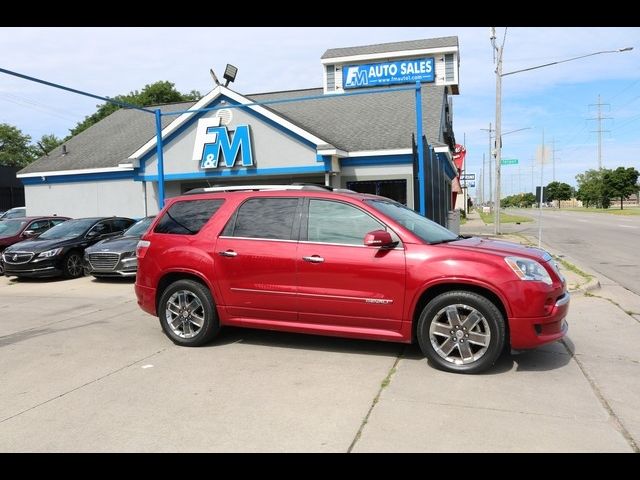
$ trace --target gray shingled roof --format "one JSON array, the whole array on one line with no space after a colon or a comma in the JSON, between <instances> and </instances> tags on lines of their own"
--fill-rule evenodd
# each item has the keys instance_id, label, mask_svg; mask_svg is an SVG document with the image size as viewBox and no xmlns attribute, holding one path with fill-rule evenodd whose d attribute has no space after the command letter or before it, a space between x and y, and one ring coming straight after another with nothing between
<instances>
[{"instance_id":1,"label":"gray shingled roof","mask_svg":"<svg viewBox=\"0 0 640 480\"><path fill-rule=\"evenodd\" d=\"M371 95L346 96L338 94L325 96L328 98L264 106L289 121L340 149L347 151L411 148L411 135L415 130L415 103L413 90ZM63 156L61 146L22 169L19 174L42 172L116 167L121 163L126 163L131 155L155 135L155 121L152 115L137 110L121 109L65 142L67 154ZM440 135L443 105L446 100L444 86L427 85L423 89L423 128L430 143L442 145ZM318 95L322 95L322 88L246 95L253 101L260 101ZM187 102L160 106L164 112L189 109L195 102ZM174 120L175 116L163 117L163 127Z\"/></svg>"},{"instance_id":2,"label":"gray shingled roof","mask_svg":"<svg viewBox=\"0 0 640 480\"><path fill-rule=\"evenodd\" d=\"M340 149L347 151L395 149L399 148L411 148L411 135L415 130L415 94L413 90L367 95L346 96L338 94L319 99L288 103L267 105L274 111L293 123ZM430 142L441 143L440 134L443 104L445 100L445 86L428 85L422 89L423 128ZM248 95L253 101L260 101L299 96L296 91ZM322 95L323 89L303 90L305 96Z\"/></svg>"},{"instance_id":3,"label":"gray shingled roof","mask_svg":"<svg viewBox=\"0 0 640 480\"><path fill-rule=\"evenodd\" d=\"M443 37L428 39L405 41L364 46L337 48L329 49L322 55L321 59L324 59L360 55L382 53L411 50L416 50L432 48L437 48L453 46L458 46L458 36L450 36L448 37Z\"/></svg>"},{"instance_id":4,"label":"gray shingled roof","mask_svg":"<svg viewBox=\"0 0 640 480\"><path fill-rule=\"evenodd\" d=\"M18 174L84 169L117 167L119 163L126 163L129 156L155 135L155 117L151 114L132 109L119 109L104 119L65 142L67 154L62 156L62 146L58 146L46 156L41 157L20 171ZM171 111L186 110L196 102L184 102L165 105L161 106L162 111ZM175 116L162 117L163 128L176 118Z\"/></svg>"}]
</instances>

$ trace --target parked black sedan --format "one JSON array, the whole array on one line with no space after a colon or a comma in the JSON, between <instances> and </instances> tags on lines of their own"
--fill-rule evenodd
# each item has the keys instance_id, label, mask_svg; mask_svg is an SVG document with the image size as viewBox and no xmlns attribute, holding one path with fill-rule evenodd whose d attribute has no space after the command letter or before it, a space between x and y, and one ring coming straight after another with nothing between
<instances>
[{"instance_id":1,"label":"parked black sedan","mask_svg":"<svg viewBox=\"0 0 640 480\"><path fill-rule=\"evenodd\" d=\"M149 227L155 216L149 216L140 220L128 229L121 235L116 237L105 239L86 249L84 258L85 272L96 277L131 277L136 275L137 269L136 247L139 240Z\"/></svg>"},{"instance_id":2,"label":"parked black sedan","mask_svg":"<svg viewBox=\"0 0 640 480\"><path fill-rule=\"evenodd\" d=\"M118 217L95 217L69 220L46 231L37 238L17 243L6 249L2 256L4 263L6 276L31 277L44 277L63 276L67 278L75 278L83 275L83 256L85 248L103 239L120 234L134 223L133 219Z\"/></svg>"}]
</instances>

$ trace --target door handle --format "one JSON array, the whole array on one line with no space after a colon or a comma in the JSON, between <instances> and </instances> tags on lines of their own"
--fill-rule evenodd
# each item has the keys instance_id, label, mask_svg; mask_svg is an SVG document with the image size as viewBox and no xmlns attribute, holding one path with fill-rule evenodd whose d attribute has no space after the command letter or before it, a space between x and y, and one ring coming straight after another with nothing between
<instances>
[{"instance_id":1,"label":"door handle","mask_svg":"<svg viewBox=\"0 0 640 480\"><path fill-rule=\"evenodd\" d=\"M324 258L317 255L312 255L314 256L304 256L303 259L304 261L312 263L320 263L324 262Z\"/></svg>"},{"instance_id":2,"label":"door handle","mask_svg":"<svg viewBox=\"0 0 640 480\"><path fill-rule=\"evenodd\" d=\"M226 251L221 251L217 253L220 255L226 257L235 257L239 254L238 253L232 250L228 250Z\"/></svg>"}]
</instances>

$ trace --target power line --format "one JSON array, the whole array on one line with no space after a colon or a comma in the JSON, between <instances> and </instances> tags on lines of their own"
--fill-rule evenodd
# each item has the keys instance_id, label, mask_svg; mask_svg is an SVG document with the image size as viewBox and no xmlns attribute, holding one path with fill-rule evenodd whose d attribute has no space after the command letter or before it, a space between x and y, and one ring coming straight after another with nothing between
<instances>
[{"instance_id":1,"label":"power line","mask_svg":"<svg viewBox=\"0 0 640 480\"><path fill-rule=\"evenodd\" d=\"M590 104L589 106L598 106L598 116L595 118L591 118L587 120L598 120L598 129L591 132L594 133L598 133L598 169L602 169L602 132L611 132L608 130L602 130L602 120L612 119L612 117L602 117L602 106L610 106L610 104L603 104L601 101L601 97L602 96L598 95L598 104Z\"/></svg>"}]
</instances>

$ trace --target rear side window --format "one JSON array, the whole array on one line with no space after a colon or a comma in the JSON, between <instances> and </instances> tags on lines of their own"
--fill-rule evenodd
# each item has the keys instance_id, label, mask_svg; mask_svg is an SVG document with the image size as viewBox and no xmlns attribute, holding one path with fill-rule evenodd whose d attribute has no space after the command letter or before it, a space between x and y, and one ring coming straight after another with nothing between
<instances>
[{"instance_id":1,"label":"rear side window","mask_svg":"<svg viewBox=\"0 0 640 480\"><path fill-rule=\"evenodd\" d=\"M212 200L200 200L180 201L175 203L167 210L154 228L154 233L162 233L188 235L196 235L221 206L224 201L220 199Z\"/></svg>"},{"instance_id":2,"label":"rear side window","mask_svg":"<svg viewBox=\"0 0 640 480\"><path fill-rule=\"evenodd\" d=\"M297 238L293 231L299 200L298 198L255 198L247 201L241 205L235 216L225 230L224 234L236 237L241 237L286 240Z\"/></svg>"}]
</instances>

